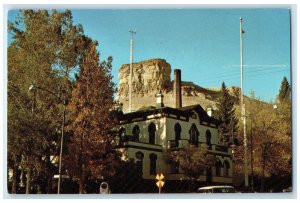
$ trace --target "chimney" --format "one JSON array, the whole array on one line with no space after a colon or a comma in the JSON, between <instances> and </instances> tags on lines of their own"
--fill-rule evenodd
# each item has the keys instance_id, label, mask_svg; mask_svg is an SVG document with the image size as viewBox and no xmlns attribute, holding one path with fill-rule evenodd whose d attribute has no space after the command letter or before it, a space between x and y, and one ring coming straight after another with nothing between
<instances>
[{"instance_id":1,"label":"chimney","mask_svg":"<svg viewBox=\"0 0 300 203\"><path fill-rule=\"evenodd\" d=\"M181 70L179 69L175 69L174 72L174 76L173 89L175 102L174 105L175 108L180 108L182 107L182 103L181 86Z\"/></svg>"},{"instance_id":2,"label":"chimney","mask_svg":"<svg viewBox=\"0 0 300 203\"><path fill-rule=\"evenodd\" d=\"M207 109L207 113L209 117L212 117L213 111L212 107L208 107Z\"/></svg>"},{"instance_id":3,"label":"chimney","mask_svg":"<svg viewBox=\"0 0 300 203\"><path fill-rule=\"evenodd\" d=\"M163 98L164 97L162 93L160 92L154 96L156 96L156 108L159 108L164 107Z\"/></svg>"}]
</instances>

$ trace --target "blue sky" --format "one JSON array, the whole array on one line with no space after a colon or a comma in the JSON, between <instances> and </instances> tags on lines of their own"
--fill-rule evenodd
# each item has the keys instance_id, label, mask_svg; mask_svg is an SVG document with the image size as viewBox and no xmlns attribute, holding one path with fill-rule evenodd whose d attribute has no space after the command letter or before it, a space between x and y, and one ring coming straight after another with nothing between
<instances>
[{"instance_id":1,"label":"blue sky","mask_svg":"<svg viewBox=\"0 0 300 203\"><path fill-rule=\"evenodd\" d=\"M213 88L220 87L223 80L227 86L240 86L240 61L239 18L243 16L244 42L244 94L249 95L251 89L263 100L267 101L274 100L285 75L290 81L290 18L288 9L160 9L156 10L150 9L122 9L90 10L79 9L72 10L74 22L82 24L86 35L98 41L101 60L105 60L109 55L113 55L113 71L114 81L118 84L118 71L121 65L129 62L130 39L129 28L137 31L135 37L134 58L135 62L153 58L162 58L171 64L172 70L179 67L182 71L182 80L189 81L206 88ZM17 11L9 11L8 20L13 20L16 15Z\"/></svg>"}]
</instances>

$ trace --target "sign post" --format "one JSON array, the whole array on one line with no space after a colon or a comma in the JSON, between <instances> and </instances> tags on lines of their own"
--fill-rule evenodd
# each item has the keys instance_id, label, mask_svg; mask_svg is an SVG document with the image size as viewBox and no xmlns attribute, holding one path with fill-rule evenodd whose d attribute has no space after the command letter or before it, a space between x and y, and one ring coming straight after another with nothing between
<instances>
[{"instance_id":1,"label":"sign post","mask_svg":"<svg viewBox=\"0 0 300 203\"><path fill-rule=\"evenodd\" d=\"M156 178L157 180L156 185L158 186L159 190L159 195L161 192L161 190L165 183L163 180L164 177L162 173L161 174L157 174Z\"/></svg>"},{"instance_id":2,"label":"sign post","mask_svg":"<svg viewBox=\"0 0 300 203\"><path fill-rule=\"evenodd\" d=\"M110 191L109 186L107 182L102 182L100 186L100 194L110 194Z\"/></svg>"}]
</instances>

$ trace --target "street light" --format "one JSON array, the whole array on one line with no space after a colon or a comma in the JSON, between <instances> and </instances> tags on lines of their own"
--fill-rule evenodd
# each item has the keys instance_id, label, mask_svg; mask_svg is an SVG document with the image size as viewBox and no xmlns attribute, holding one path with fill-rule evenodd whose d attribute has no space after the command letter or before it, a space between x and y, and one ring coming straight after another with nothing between
<instances>
[{"instance_id":1,"label":"street light","mask_svg":"<svg viewBox=\"0 0 300 203\"><path fill-rule=\"evenodd\" d=\"M66 104L66 100L61 98L53 92L49 90L42 88L38 86L32 85L30 85L29 90L30 91L34 91L35 89L39 89L47 92L54 96L58 99L58 101L62 103L64 107L63 110L63 114L62 129L61 133L60 148L59 168L58 185L57 195L58 194L60 194L61 179L62 177L61 173L62 167L62 158L63 148L64 132L65 120Z\"/></svg>"}]
</instances>

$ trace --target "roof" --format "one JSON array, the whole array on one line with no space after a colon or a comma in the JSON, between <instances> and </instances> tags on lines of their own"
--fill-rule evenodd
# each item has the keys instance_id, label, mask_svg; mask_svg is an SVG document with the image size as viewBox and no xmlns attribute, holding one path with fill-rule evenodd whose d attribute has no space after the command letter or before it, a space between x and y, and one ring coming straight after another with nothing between
<instances>
[{"instance_id":1,"label":"roof","mask_svg":"<svg viewBox=\"0 0 300 203\"><path fill-rule=\"evenodd\" d=\"M208 116L208 115L204 109L199 104L197 105L193 105L180 108L164 107L156 107L152 106L144 107L136 111L128 113L118 115L118 119L121 121L122 120L130 120L135 118L144 117L146 118L149 115L157 114L159 113L172 114L180 116L190 117L191 116L196 112L199 116L200 120L208 123L212 123L218 126L221 122L218 120L212 117Z\"/></svg>"},{"instance_id":2,"label":"roof","mask_svg":"<svg viewBox=\"0 0 300 203\"><path fill-rule=\"evenodd\" d=\"M222 122L221 121L213 117L210 117L207 113L201 106L202 105L196 104L198 105L193 105L180 108L182 109L180 110L187 111L196 111L201 119L210 123L214 123L214 124L218 125Z\"/></svg>"}]
</instances>

